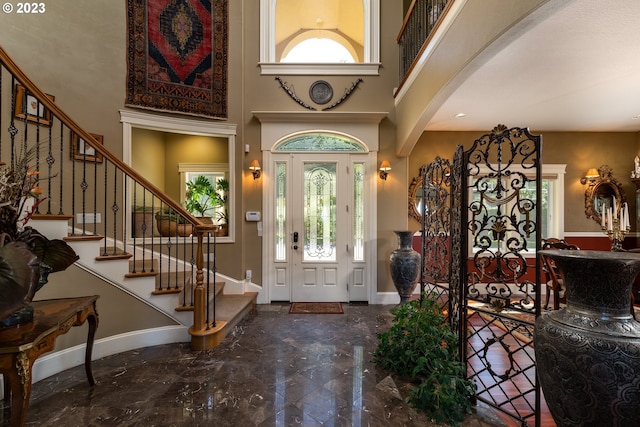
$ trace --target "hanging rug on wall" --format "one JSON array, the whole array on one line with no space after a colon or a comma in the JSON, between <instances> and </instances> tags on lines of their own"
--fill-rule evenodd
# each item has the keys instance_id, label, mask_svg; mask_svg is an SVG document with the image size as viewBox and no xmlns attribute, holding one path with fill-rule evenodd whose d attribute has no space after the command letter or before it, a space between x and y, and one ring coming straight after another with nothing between
<instances>
[{"instance_id":1,"label":"hanging rug on wall","mask_svg":"<svg viewBox=\"0 0 640 427\"><path fill-rule=\"evenodd\" d=\"M128 41L127 64L127 85L126 106L222 119L227 118L227 51L228 47L227 28L228 15L227 0L127 0Z\"/></svg>"}]
</instances>

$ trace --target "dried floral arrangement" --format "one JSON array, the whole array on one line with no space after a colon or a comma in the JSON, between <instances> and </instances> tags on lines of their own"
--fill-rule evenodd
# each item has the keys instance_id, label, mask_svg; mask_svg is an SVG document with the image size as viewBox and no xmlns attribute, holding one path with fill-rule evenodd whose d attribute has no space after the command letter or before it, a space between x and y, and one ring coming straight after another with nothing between
<instances>
[{"instance_id":1,"label":"dried floral arrangement","mask_svg":"<svg viewBox=\"0 0 640 427\"><path fill-rule=\"evenodd\" d=\"M40 174L30 166L34 157L35 147L20 152L11 163L0 162L0 327L6 327L33 319L33 310L28 307L36 291L46 284L50 273L64 270L76 261L79 257L67 243L59 239L50 240L27 224L42 200L39 184Z\"/></svg>"}]
</instances>

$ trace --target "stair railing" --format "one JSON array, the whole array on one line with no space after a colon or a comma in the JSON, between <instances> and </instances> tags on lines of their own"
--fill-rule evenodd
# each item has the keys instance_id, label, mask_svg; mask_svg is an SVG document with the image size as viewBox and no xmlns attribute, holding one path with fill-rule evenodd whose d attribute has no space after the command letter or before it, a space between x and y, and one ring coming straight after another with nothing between
<instances>
[{"instance_id":1,"label":"stair railing","mask_svg":"<svg viewBox=\"0 0 640 427\"><path fill-rule=\"evenodd\" d=\"M216 280L215 261L215 240L216 226L204 223L192 215L176 201L125 163L101 143L100 137L90 134L70 117L19 68L2 47L0 47L0 159L14 163L16 158L34 148L32 169L39 173L39 186L45 199L37 207L33 218L64 218L70 220L69 240L103 240L103 246L96 260L129 259L130 271L127 277L156 276L155 294L175 293L180 295L177 310L194 310L194 322L189 331L192 337L192 348L203 349L207 347L207 334L216 332L215 309ZM205 269L205 248L208 263Z\"/></svg>"},{"instance_id":2,"label":"stair railing","mask_svg":"<svg viewBox=\"0 0 640 427\"><path fill-rule=\"evenodd\" d=\"M421 55L430 41L430 37L435 31L440 21L440 17L446 14L447 11L455 0L413 0L409 7L397 39L400 50L399 63L399 68L401 85L411 71L416 61Z\"/></svg>"}]
</instances>

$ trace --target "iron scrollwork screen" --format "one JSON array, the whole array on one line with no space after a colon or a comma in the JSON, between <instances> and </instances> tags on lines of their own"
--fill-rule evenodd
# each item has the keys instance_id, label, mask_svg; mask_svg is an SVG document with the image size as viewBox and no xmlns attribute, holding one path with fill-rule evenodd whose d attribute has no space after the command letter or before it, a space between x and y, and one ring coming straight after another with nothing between
<instances>
[{"instance_id":1,"label":"iron scrollwork screen","mask_svg":"<svg viewBox=\"0 0 640 427\"><path fill-rule=\"evenodd\" d=\"M477 384L477 398L524 425L539 425L540 397L533 346L533 330L536 318L540 313L540 276L539 261L541 210L541 136L533 135L526 128L509 128L499 124L490 132L475 140L471 148L465 151L462 166L462 188L461 231L468 243L460 248L459 258L464 274L460 279L462 302L460 334L464 337L462 347L467 366L468 377Z\"/></svg>"}]
</instances>

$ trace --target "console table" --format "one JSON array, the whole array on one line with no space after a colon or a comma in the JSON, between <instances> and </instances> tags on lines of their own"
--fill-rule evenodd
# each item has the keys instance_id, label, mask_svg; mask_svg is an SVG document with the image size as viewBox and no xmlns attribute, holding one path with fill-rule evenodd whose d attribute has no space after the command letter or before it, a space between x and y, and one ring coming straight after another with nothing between
<instances>
[{"instance_id":1,"label":"console table","mask_svg":"<svg viewBox=\"0 0 640 427\"><path fill-rule=\"evenodd\" d=\"M24 426L26 419L31 390L32 379L31 374L33 364L40 355L53 349L57 337L68 332L71 327L81 325L87 320L89 328L85 354L85 370L90 386L96 385L91 368L91 358L93 343L98 322L98 315L96 309L96 301L100 296L88 296L84 297L44 300L31 302L34 309L34 321L25 324L0 330L0 374L4 375L5 388L4 401L10 400L11 418L11 427Z\"/></svg>"}]
</instances>

